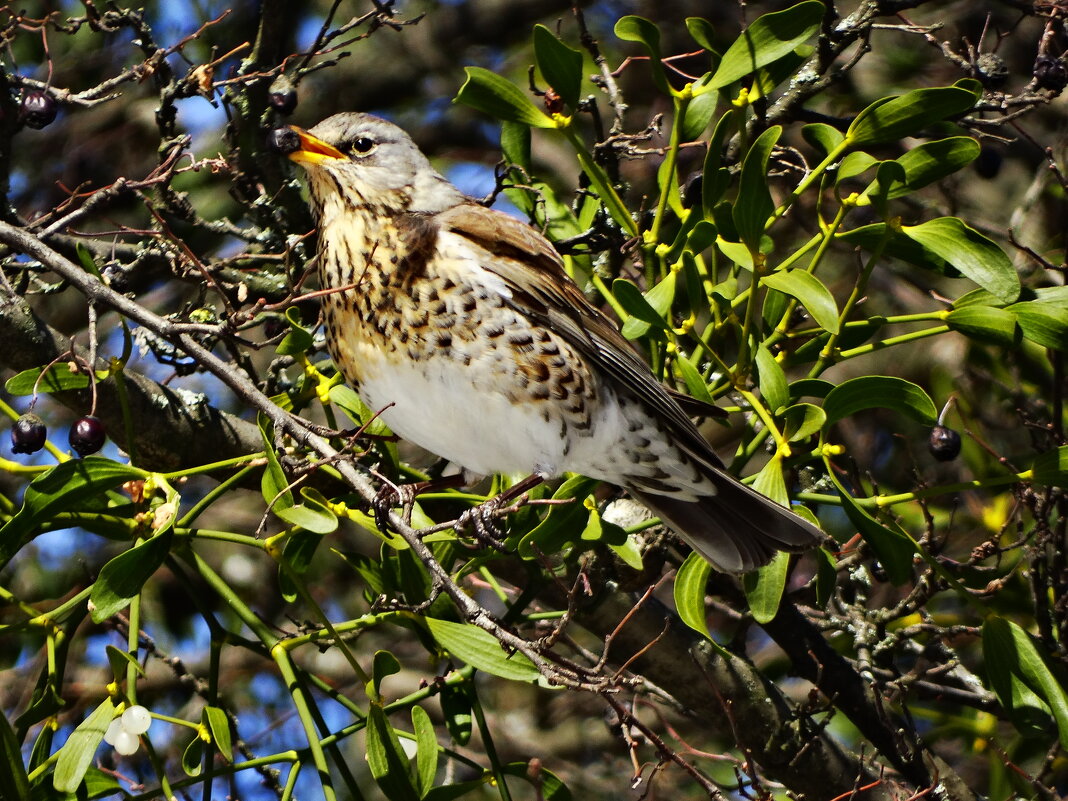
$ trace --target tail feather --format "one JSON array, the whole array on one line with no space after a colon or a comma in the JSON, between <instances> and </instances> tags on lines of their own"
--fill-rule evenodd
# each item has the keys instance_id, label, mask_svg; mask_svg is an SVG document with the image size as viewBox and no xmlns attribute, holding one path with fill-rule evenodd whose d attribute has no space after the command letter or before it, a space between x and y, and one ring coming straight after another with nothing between
<instances>
[{"instance_id":1,"label":"tail feather","mask_svg":"<svg viewBox=\"0 0 1068 801\"><path fill-rule=\"evenodd\" d=\"M708 472L716 491L696 501L687 501L668 495L656 494L634 487L628 488L632 495L647 506L707 560L723 572L740 573L755 569L770 561L776 551L800 552L817 544L826 537L818 528L787 509L716 469Z\"/></svg>"}]
</instances>

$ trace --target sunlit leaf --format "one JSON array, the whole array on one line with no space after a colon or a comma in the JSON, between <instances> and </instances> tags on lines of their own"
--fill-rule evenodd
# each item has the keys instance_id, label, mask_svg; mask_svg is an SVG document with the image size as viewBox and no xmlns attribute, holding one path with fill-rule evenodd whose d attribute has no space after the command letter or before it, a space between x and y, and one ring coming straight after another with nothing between
<instances>
[{"instance_id":1,"label":"sunlit leaf","mask_svg":"<svg viewBox=\"0 0 1068 801\"><path fill-rule=\"evenodd\" d=\"M211 734L212 740L218 752L229 762L233 762L233 753L229 721L225 711L221 708L209 705L204 708L202 717Z\"/></svg>"},{"instance_id":2,"label":"sunlit leaf","mask_svg":"<svg viewBox=\"0 0 1068 801\"><path fill-rule=\"evenodd\" d=\"M914 90L902 96L877 101L860 113L847 130L846 139L854 147L886 142L917 134L929 124L966 112L973 107L977 99L974 93L960 87L937 87Z\"/></svg>"},{"instance_id":3,"label":"sunlit leaf","mask_svg":"<svg viewBox=\"0 0 1068 801\"><path fill-rule=\"evenodd\" d=\"M36 534L40 525L57 514L75 509L88 500L131 480L147 478L148 472L97 455L65 462L37 476L26 488L20 510L0 528L0 568L4 567L25 543Z\"/></svg>"},{"instance_id":4,"label":"sunlit leaf","mask_svg":"<svg viewBox=\"0 0 1068 801\"><path fill-rule=\"evenodd\" d=\"M533 41L535 60L543 77L571 109L575 109L578 104L581 89L583 58L581 53L564 43L545 26L539 24L534 26Z\"/></svg>"},{"instance_id":5,"label":"sunlit leaf","mask_svg":"<svg viewBox=\"0 0 1068 801\"><path fill-rule=\"evenodd\" d=\"M1068 446L1062 446L1040 454L1035 460L1032 466L1033 481L1037 484L1048 486L1068 486Z\"/></svg>"},{"instance_id":6,"label":"sunlit leaf","mask_svg":"<svg viewBox=\"0 0 1068 801\"><path fill-rule=\"evenodd\" d=\"M832 333L838 333L839 329L838 309L833 296L820 280L805 270L784 270L769 274L762 280L765 285L797 299L808 311L819 326Z\"/></svg>"},{"instance_id":7,"label":"sunlit leaf","mask_svg":"<svg viewBox=\"0 0 1068 801\"><path fill-rule=\"evenodd\" d=\"M522 682L534 682L549 686L533 663L523 654L506 652L493 635L477 626L433 618L425 618L425 622L435 640L454 657L483 671L502 678Z\"/></svg>"},{"instance_id":8,"label":"sunlit leaf","mask_svg":"<svg viewBox=\"0 0 1068 801\"><path fill-rule=\"evenodd\" d=\"M456 100L500 120L523 123L529 126L543 128L552 128L556 125L551 118L535 107L525 93L506 79L489 70L479 67L467 66L465 70L467 77L456 96Z\"/></svg>"},{"instance_id":9,"label":"sunlit leaf","mask_svg":"<svg viewBox=\"0 0 1068 801\"><path fill-rule=\"evenodd\" d=\"M680 567L676 575L673 588L675 606L681 620L688 626L711 640L711 635L707 626L705 601L707 581L712 569L711 564L696 552L691 552Z\"/></svg>"},{"instance_id":10,"label":"sunlit leaf","mask_svg":"<svg viewBox=\"0 0 1068 801\"><path fill-rule=\"evenodd\" d=\"M664 68L660 48L660 32L656 25L649 20L639 16L628 15L622 17L616 22L614 30L617 37L623 40L640 43L647 52L653 79L659 89L667 94L670 90Z\"/></svg>"},{"instance_id":11,"label":"sunlit leaf","mask_svg":"<svg viewBox=\"0 0 1068 801\"><path fill-rule=\"evenodd\" d=\"M110 560L100 571L90 596L93 607L91 614L93 622L99 623L116 614L126 607L163 563L170 551L171 535L168 531L150 538Z\"/></svg>"},{"instance_id":12,"label":"sunlit leaf","mask_svg":"<svg viewBox=\"0 0 1068 801\"><path fill-rule=\"evenodd\" d=\"M104 699L93 712L83 720L71 734L58 753L52 787L58 792L73 793L78 790L109 725L115 716L115 707L110 697Z\"/></svg>"},{"instance_id":13,"label":"sunlit leaf","mask_svg":"<svg viewBox=\"0 0 1068 801\"><path fill-rule=\"evenodd\" d=\"M738 195L735 204L733 214L734 223L741 241L753 252L759 251L760 244L768 220L775 208L767 183L767 165L772 150L782 132L781 126L773 126L762 133L754 143L743 162Z\"/></svg>"},{"instance_id":14,"label":"sunlit leaf","mask_svg":"<svg viewBox=\"0 0 1068 801\"><path fill-rule=\"evenodd\" d=\"M439 749L434 726L429 715L423 707L416 705L411 708L411 716L416 745L416 770L419 794L423 797L434 786L439 756Z\"/></svg>"},{"instance_id":15,"label":"sunlit leaf","mask_svg":"<svg viewBox=\"0 0 1068 801\"><path fill-rule=\"evenodd\" d=\"M990 684L1001 702L1021 726L1038 729L1047 709L1056 721L1061 747L1068 748L1068 693L1061 677L1055 675L1051 660L1044 653L1041 644L1018 625L1003 618L991 614L984 622L982 630L983 653ZM1036 704L1035 699L1041 699L1042 704Z\"/></svg>"},{"instance_id":16,"label":"sunlit leaf","mask_svg":"<svg viewBox=\"0 0 1068 801\"><path fill-rule=\"evenodd\" d=\"M793 52L795 48L815 34L825 14L825 7L817 0L809 0L781 11L764 14L747 27L740 36L725 52L709 85L710 89L718 89L729 85L749 74Z\"/></svg>"},{"instance_id":17,"label":"sunlit leaf","mask_svg":"<svg viewBox=\"0 0 1068 801\"><path fill-rule=\"evenodd\" d=\"M876 375L859 377L842 382L827 394L823 405L828 427L840 420L863 410L873 408L888 408L906 415L923 424L933 426L937 421L938 411L928 394L916 384L897 377Z\"/></svg>"},{"instance_id":18,"label":"sunlit leaf","mask_svg":"<svg viewBox=\"0 0 1068 801\"><path fill-rule=\"evenodd\" d=\"M22 757L20 745L6 715L0 713L0 799L15 801L19 799L28 799L30 795L30 788L26 768Z\"/></svg>"},{"instance_id":19,"label":"sunlit leaf","mask_svg":"<svg viewBox=\"0 0 1068 801\"><path fill-rule=\"evenodd\" d=\"M766 405L772 413L776 413L781 408L788 404L789 396L786 376L781 366L762 343L755 349L755 362L757 367L759 388Z\"/></svg>"},{"instance_id":20,"label":"sunlit leaf","mask_svg":"<svg viewBox=\"0 0 1068 801\"><path fill-rule=\"evenodd\" d=\"M790 562L789 555L783 552L778 552L769 563L756 570L745 574L743 578L743 588L751 611L756 622L761 624L769 622L776 616L786 584Z\"/></svg>"},{"instance_id":21,"label":"sunlit leaf","mask_svg":"<svg viewBox=\"0 0 1068 801\"><path fill-rule=\"evenodd\" d=\"M955 217L941 217L913 226L901 226L901 233L952 265L963 274L1004 302L1011 303L1020 295L1020 281L1012 262L1000 247Z\"/></svg>"},{"instance_id":22,"label":"sunlit leaf","mask_svg":"<svg viewBox=\"0 0 1068 801\"><path fill-rule=\"evenodd\" d=\"M410 772L408 759L400 744L399 739L380 704L372 703L368 712L366 732L366 759L372 776L387 798L391 801L418 801L420 796L414 785Z\"/></svg>"}]
</instances>

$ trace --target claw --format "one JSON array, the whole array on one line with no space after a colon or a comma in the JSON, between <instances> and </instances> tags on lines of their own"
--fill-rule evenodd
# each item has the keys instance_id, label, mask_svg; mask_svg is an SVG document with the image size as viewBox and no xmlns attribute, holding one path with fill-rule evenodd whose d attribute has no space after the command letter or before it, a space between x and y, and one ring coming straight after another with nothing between
<instances>
[{"instance_id":1,"label":"claw","mask_svg":"<svg viewBox=\"0 0 1068 801\"><path fill-rule=\"evenodd\" d=\"M494 520L507 499L502 496L496 496L477 506L471 507L460 515L456 522L455 527L457 531L470 529L474 536L476 541L472 548L489 547L502 552L511 553L513 549L508 548L504 540L505 536Z\"/></svg>"}]
</instances>

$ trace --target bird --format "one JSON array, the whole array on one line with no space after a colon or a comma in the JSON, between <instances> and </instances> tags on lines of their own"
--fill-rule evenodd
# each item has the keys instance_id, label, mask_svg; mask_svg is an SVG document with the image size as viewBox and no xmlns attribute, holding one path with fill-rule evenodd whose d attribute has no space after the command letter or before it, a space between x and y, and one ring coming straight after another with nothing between
<instances>
[{"instance_id":1,"label":"bird","mask_svg":"<svg viewBox=\"0 0 1068 801\"><path fill-rule=\"evenodd\" d=\"M435 168L401 127L367 113L348 112L332 115L308 130L291 125L273 129L269 144L305 170L311 208L318 227L318 268L327 346L337 369L396 435L462 468L467 475L524 474L535 482L574 472L621 487L646 507L719 571L738 575L766 564L777 551L800 552L824 540L820 528L733 478L695 424L607 315L590 302L565 270L562 259L547 238L526 222L467 197Z\"/></svg>"}]
</instances>

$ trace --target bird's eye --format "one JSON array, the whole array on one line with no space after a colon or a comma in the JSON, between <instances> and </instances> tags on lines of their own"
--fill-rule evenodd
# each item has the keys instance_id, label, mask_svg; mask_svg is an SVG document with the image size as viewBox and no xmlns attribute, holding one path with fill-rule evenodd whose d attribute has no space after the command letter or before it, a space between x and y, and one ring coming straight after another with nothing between
<instances>
[{"instance_id":1,"label":"bird's eye","mask_svg":"<svg viewBox=\"0 0 1068 801\"><path fill-rule=\"evenodd\" d=\"M366 154L373 150L376 143L372 139L365 137L358 137L351 143L351 151L355 154Z\"/></svg>"}]
</instances>

